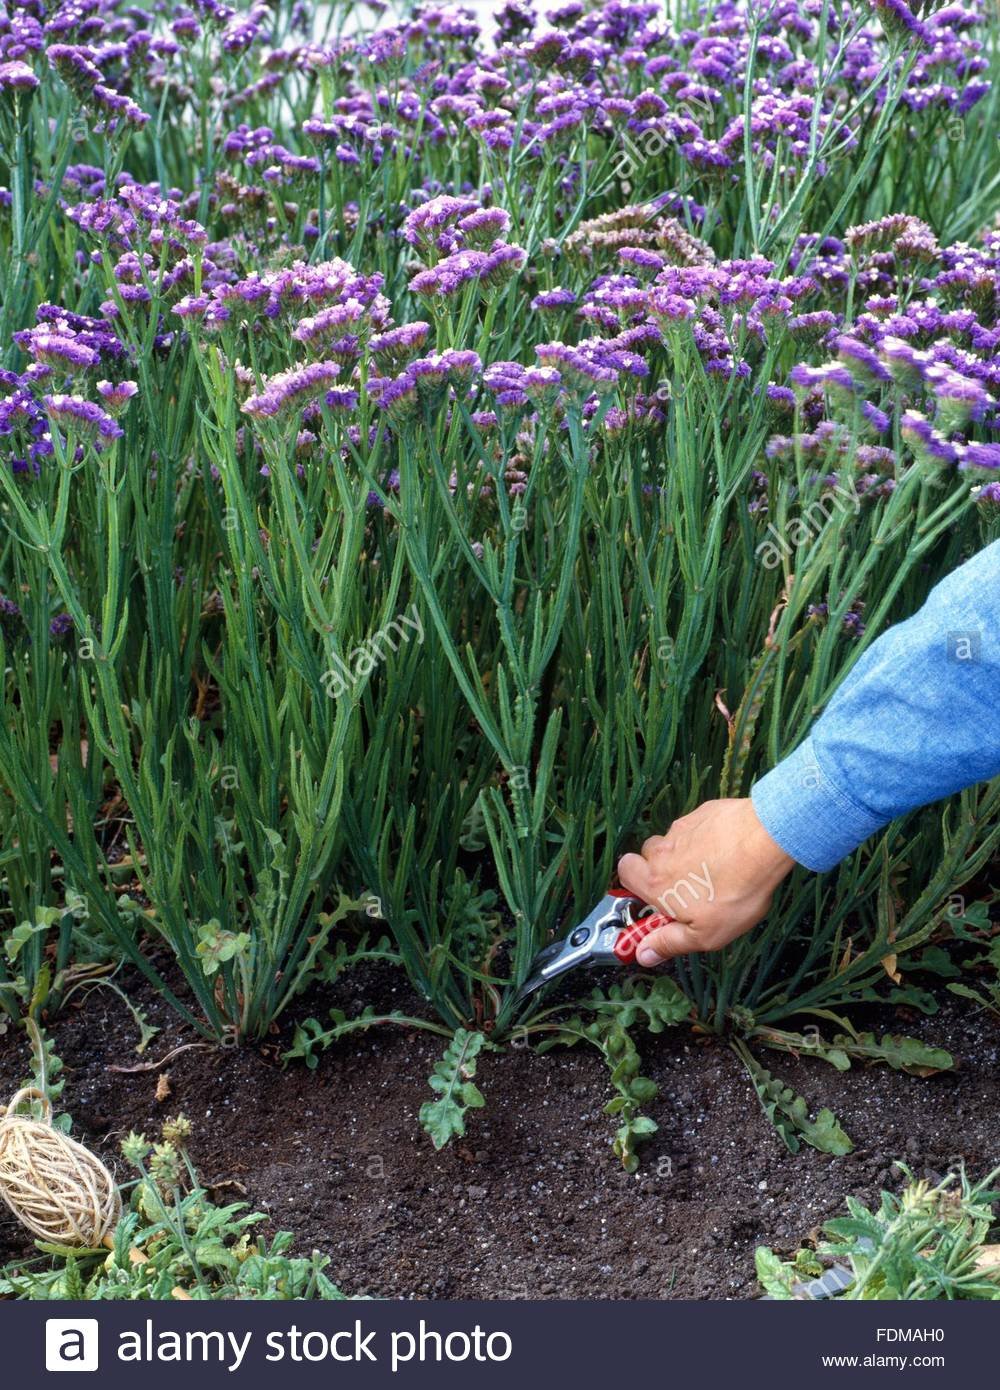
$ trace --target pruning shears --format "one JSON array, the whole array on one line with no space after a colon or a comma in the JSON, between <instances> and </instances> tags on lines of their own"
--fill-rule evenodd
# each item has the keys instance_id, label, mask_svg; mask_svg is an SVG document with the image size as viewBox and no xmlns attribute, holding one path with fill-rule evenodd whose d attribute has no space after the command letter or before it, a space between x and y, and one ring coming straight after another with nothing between
<instances>
[{"instance_id":1,"label":"pruning shears","mask_svg":"<svg viewBox=\"0 0 1000 1390\"><path fill-rule=\"evenodd\" d=\"M553 980L572 969L597 965L630 964L642 939L658 928L674 920L668 915L654 911L626 889L612 888L585 918L560 939L541 949L534 957L530 975L517 995L518 1003Z\"/></svg>"}]
</instances>

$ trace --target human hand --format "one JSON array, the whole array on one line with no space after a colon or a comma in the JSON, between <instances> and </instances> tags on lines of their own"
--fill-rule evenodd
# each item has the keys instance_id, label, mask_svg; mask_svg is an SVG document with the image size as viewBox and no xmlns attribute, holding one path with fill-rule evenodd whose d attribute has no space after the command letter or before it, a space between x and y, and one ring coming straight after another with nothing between
<instances>
[{"instance_id":1,"label":"human hand","mask_svg":"<svg viewBox=\"0 0 1000 1390\"><path fill-rule=\"evenodd\" d=\"M773 840L762 825L749 798L730 798L706 802L672 824L665 835L652 837L644 843L641 854L625 854L618 863L618 876L623 887L650 905L676 919L654 931L640 943L636 957L639 964L650 967L678 955L719 950L757 924L768 912L775 889L796 863Z\"/></svg>"}]
</instances>

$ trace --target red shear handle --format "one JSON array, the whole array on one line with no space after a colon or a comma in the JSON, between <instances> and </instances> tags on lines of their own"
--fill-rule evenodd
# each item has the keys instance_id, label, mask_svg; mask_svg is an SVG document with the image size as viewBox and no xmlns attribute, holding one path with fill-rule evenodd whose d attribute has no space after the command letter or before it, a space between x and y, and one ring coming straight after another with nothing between
<instances>
[{"instance_id":1,"label":"red shear handle","mask_svg":"<svg viewBox=\"0 0 1000 1390\"><path fill-rule=\"evenodd\" d=\"M613 951L616 958L623 964L629 964L634 960L638 944L652 932L675 920L663 914L653 914L636 921L621 931L614 942Z\"/></svg>"}]
</instances>

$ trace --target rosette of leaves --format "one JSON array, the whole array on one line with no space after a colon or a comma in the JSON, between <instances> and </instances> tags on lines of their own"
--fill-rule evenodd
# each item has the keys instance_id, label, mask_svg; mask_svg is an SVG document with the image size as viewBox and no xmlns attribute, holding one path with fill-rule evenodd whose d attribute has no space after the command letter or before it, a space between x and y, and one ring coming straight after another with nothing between
<instances>
[{"instance_id":1,"label":"rosette of leaves","mask_svg":"<svg viewBox=\"0 0 1000 1390\"><path fill-rule=\"evenodd\" d=\"M307 1256L292 1255L293 1234L281 1231L270 1240L254 1234L254 1228L268 1219L264 1213L248 1211L242 1202L218 1206L200 1183L185 1147L192 1127L182 1115L164 1122L159 1143L133 1132L122 1142L122 1153L137 1175L126 1210L114 1233L111 1250L71 1250L37 1241L39 1257L21 1260L0 1271L0 1297L36 1300L162 1300L181 1295L196 1299L339 1300L345 1297L324 1272L330 1260L316 1251Z\"/></svg>"},{"instance_id":2,"label":"rosette of leaves","mask_svg":"<svg viewBox=\"0 0 1000 1390\"><path fill-rule=\"evenodd\" d=\"M482 1033L458 1029L429 1078L429 1085L435 1093L435 1099L424 1103L419 1112L420 1123L430 1136L436 1149L441 1149L452 1137L462 1137L465 1132L465 1117L469 1110L482 1108L486 1101L474 1082L478 1056L487 1040Z\"/></svg>"},{"instance_id":3,"label":"rosette of leaves","mask_svg":"<svg viewBox=\"0 0 1000 1390\"><path fill-rule=\"evenodd\" d=\"M832 1219L822 1226L823 1237L815 1249L801 1248L790 1261L782 1259L766 1246L756 1251L757 1278L770 1297L785 1300L796 1297L796 1284L820 1275L831 1262L849 1267L853 1279L841 1297L850 1300L1000 1299L1000 1247L986 1243L995 1224L995 1208L1000 1192L993 1189L1000 1170L995 1170L975 1185L970 1182L964 1170L949 1175L938 1184L915 1180L906 1165L896 1163L908 1180L900 1196L883 1190L879 1206L873 1210L851 1196L845 1199L849 1215Z\"/></svg>"},{"instance_id":4,"label":"rosette of leaves","mask_svg":"<svg viewBox=\"0 0 1000 1390\"><path fill-rule=\"evenodd\" d=\"M542 1032L543 1036L536 1049L541 1053L557 1045L572 1046L584 1041L597 1048L606 1063L615 1094L605 1107L605 1113L619 1121L611 1146L627 1172L635 1172L639 1165L638 1147L658 1130L656 1122L644 1113L644 1107L656 1097L658 1090L655 1081L640 1074L641 1059L631 1031L640 1027L653 1034L684 1021L690 1015L691 1003L668 976L652 977L632 977L610 986L606 993L596 990L579 1006L585 1011L563 1019L553 1018L559 1007L538 1015L517 1032L525 1037Z\"/></svg>"}]
</instances>

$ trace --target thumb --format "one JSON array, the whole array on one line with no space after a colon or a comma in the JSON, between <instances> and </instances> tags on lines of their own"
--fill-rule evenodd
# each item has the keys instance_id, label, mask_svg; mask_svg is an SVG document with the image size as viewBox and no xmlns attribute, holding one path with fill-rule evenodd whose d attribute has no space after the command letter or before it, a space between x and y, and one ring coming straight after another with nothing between
<instances>
[{"instance_id":1,"label":"thumb","mask_svg":"<svg viewBox=\"0 0 1000 1390\"><path fill-rule=\"evenodd\" d=\"M672 921L656 929L641 941L636 952L636 960L639 965L648 967L655 966L674 957L694 952L700 949L697 933L689 924Z\"/></svg>"}]
</instances>

